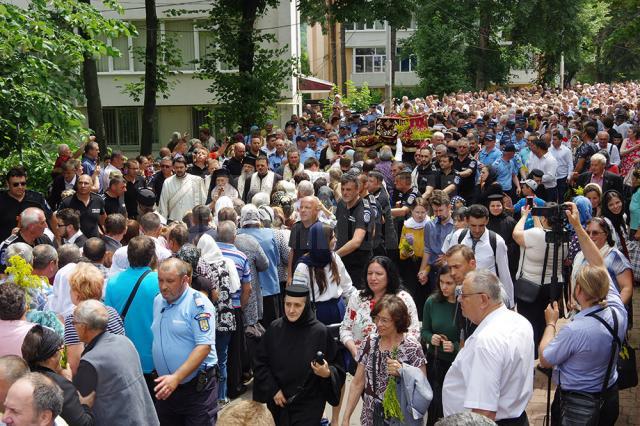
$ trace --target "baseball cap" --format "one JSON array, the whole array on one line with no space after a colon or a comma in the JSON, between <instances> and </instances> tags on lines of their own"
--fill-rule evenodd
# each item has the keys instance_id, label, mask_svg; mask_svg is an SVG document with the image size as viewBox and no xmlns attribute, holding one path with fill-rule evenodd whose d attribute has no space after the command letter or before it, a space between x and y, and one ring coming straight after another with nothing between
<instances>
[{"instance_id":1,"label":"baseball cap","mask_svg":"<svg viewBox=\"0 0 640 426\"><path fill-rule=\"evenodd\" d=\"M493 141L495 140L495 135L491 133L486 133L484 137L484 140Z\"/></svg>"},{"instance_id":2,"label":"baseball cap","mask_svg":"<svg viewBox=\"0 0 640 426\"><path fill-rule=\"evenodd\" d=\"M536 191L538 187L538 184L532 179L527 179L523 181L520 183L526 185L534 191Z\"/></svg>"}]
</instances>

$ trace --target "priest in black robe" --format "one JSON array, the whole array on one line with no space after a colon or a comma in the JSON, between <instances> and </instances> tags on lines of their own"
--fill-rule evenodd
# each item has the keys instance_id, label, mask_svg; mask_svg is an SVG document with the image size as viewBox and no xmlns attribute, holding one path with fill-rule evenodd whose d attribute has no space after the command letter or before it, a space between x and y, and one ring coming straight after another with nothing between
<instances>
[{"instance_id":1,"label":"priest in black robe","mask_svg":"<svg viewBox=\"0 0 640 426\"><path fill-rule=\"evenodd\" d=\"M301 425L316 425L320 423L326 403L336 406L340 399L340 391L345 379L345 372L339 364L337 345L324 324L317 320L310 304L308 287L300 285L290 285L285 291L284 307L285 315L272 323L263 336L256 352L254 370L254 400L266 403L278 426ZM314 361L318 352L322 352L324 360L321 364Z\"/></svg>"}]
</instances>

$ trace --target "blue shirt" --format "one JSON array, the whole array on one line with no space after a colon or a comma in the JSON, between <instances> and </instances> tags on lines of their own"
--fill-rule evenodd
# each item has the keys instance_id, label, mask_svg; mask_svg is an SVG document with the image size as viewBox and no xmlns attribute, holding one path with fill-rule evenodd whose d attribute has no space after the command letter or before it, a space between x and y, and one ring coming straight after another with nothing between
<instances>
[{"instance_id":1,"label":"blue shirt","mask_svg":"<svg viewBox=\"0 0 640 426\"><path fill-rule=\"evenodd\" d=\"M442 248L445 238L454 231L454 225L453 221L450 217L447 222L443 223L438 219L428 221L424 229L424 251L425 255L429 255L429 264L434 266L439 256L443 255Z\"/></svg>"},{"instance_id":2,"label":"blue shirt","mask_svg":"<svg viewBox=\"0 0 640 426\"><path fill-rule=\"evenodd\" d=\"M514 213L520 214L522 208L526 203L526 197L522 197L514 206ZM525 222L525 230L533 228L534 226L533 216L529 213L527 218ZM533 199L534 206L540 207L544 207L545 201L535 196Z\"/></svg>"},{"instance_id":3,"label":"blue shirt","mask_svg":"<svg viewBox=\"0 0 640 426\"><path fill-rule=\"evenodd\" d=\"M279 156L276 151L273 154L269 155L268 160L270 170L274 171L279 168L282 164L287 158L286 152L283 152L282 156Z\"/></svg>"},{"instance_id":4,"label":"blue shirt","mask_svg":"<svg viewBox=\"0 0 640 426\"><path fill-rule=\"evenodd\" d=\"M124 322L125 334L133 343L140 357L143 373L151 373L154 369L152 350L153 335L151 331L151 326L153 319L153 305L154 299L159 292L158 277L157 272L150 272L141 283L128 311ZM107 283L104 301L105 305L113 307L117 312L121 314L135 284L140 276L150 267L141 267L129 268L110 278Z\"/></svg>"},{"instance_id":5,"label":"blue shirt","mask_svg":"<svg viewBox=\"0 0 640 426\"><path fill-rule=\"evenodd\" d=\"M263 272L258 271L258 280L261 288L262 296L268 296L275 295L280 293L280 289L277 271L278 266L280 263L280 256L275 238L274 230L267 228L243 228L238 230L238 234L245 234L250 235L256 239L265 253L269 261L269 267Z\"/></svg>"},{"instance_id":6,"label":"blue shirt","mask_svg":"<svg viewBox=\"0 0 640 426\"><path fill-rule=\"evenodd\" d=\"M316 156L315 151L312 149L308 147L307 146L304 150L300 150L300 163L302 164L309 158L315 158Z\"/></svg>"},{"instance_id":7,"label":"blue shirt","mask_svg":"<svg viewBox=\"0 0 640 426\"><path fill-rule=\"evenodd\" d=\"M485 147L479 152L479 156L478 158L481 163L485 165L492 165L495 161L499 159L502 154L500 150L496 148L492 150L487 152Z\"/></svg>"},{"instance_id":8,"label":"blue shirt","mask_svg":"<svg viewBox=\"0 0 640 426\"><path fill-rule=\"evenodd\" d=\"M161 294L157 295L153 303L153 359L159 376L173 374L187 359L197 345L210 345L209 353L199 368L186 377L181 383L186 383L195 377L199 370L203 370L217 364L217 356L215 348L215 338L216 318L215 309L209 299L193 288L187 287L180 297L172 303L168 303Z\"/></svg>"},{"instance_id":9,"label":"blue shirt","mask_svg":"<svg viewBox=\"0 0 640 426\"><path fill-rule=\"evenodd\" d=\"M554 365L554 376L556 384L560 379L561 389L580 391L593 393L601 391L610 356L612 341L612 335L599 321L585 315L601 308L597 305L581 310L565 327L561 328L556 336L545 349L543 353L544 357L549 363ZM615 312L618 322L618 337L623 340L627 326L627 313L621 301L619 292L610 280L606 309L596 314L613 327L612 313ZM617 380L618 376L617 371L613 367L609 380L608 387L612 386Z\"/></svg>"},{"instance_id":10,"label":"blue shirt","mask_svg":"<svg viewBox=\"0 0 640 426\"><path fill-rule=\"evenodd\" d=\"M517 170L516 166L512 160L506 161L501 157L492 164L497 172L497 181L502 187L503 191L509 191L512 189L513 181L513 175L517 175Z\"/></svg>"}]
</instances>

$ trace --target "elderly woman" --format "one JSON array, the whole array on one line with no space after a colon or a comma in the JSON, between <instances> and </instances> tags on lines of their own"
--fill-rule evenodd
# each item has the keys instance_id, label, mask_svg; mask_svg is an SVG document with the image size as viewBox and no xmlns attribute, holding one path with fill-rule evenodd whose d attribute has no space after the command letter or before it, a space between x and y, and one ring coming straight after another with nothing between
<instances>
[{"instance_id":1,"label":"elderly woman","mask_svg":"<svg viewBox=\"0 0 640 426\"><path fill-rule=\"evenodd\" d=\"M612 368L617 360L616 342L623 341L627 327L627 315L618 290L611 280L605 266L605 262L596 244L589 237L587 231L580 226L579 213L572 203L571 211L568 215L570 223L576 230L586 263L575 273L575 287L573 294L581 309L566 326L556 331L559 314L557 301L549 305L545 312L546 327L539 347L540 363L545 368L554 367L553 379L558 385L552 407L551 418L551 425L560 425L562 420L575 413L574 424L614 425L618 417L619 405L617 382L618 376L616 368ZM600 398L603 404L590 411L573 403L576 391L582 393L581 399L584 403L586 398Z\"/></svg>"},{"instance_id":2,"label":"elderly woman","mask_svg":"<svg viewBox=\"0 0 640 426\"><path fill-rule=\"evenodd\" d=\"M55 382L62 389L64 396L64 401L60 417L70 425L77 426L94 425L95 421L91 408L95 394L82 398L73 383L67 377L71 373L63 370L60 363L62 355L63 339L50 328L35 325L26 335L22 347L22 356L29 365L32 371L44 374Z\"/></svg>"},{"instance_id":3,"label":"elderly woman","mask_svg":"<svg viewBox=\"0 0 640 426\"><path fill-rule=\"evenodd\" d=\"M81 262L76 267L69 279L71 300L73 304L77 306L80 302L92 299L101 300L103 296L104 279L103 275L98 268L89 263ZM77 370L81 355L84 350L84 345L80 340L73 324L74 320L73 312L64 318L64 342L67 347L67 356L71 371L75 374ZM113 334L124 334L124 329L122 319L116 310L111 307L107 307L109 316L107 328L107 331Z\"/></svg>"},{"instance_id":4,"label":"elderly woman","mask_svg":"<svg viewBox=\"0 0 640 426\"><path fill-rule=\"evenodd\" d=\"M559 255L557 260L558 286L551 287L551 279L553 271L553 260L554 244L546 243L546 234L552 229L554 218L539 216L534 216L534 227L525 231L525 223L531 210L526 204L522 209L522 215L513 231L513 239L521 248L521 253L515 288L518 310L532 325L535 348L537 348L543 333L545 325L544 318L544 310L550 301L558 301L562 295L562 263L563 254L568 248L559 246ZM547 203L549 207L557 207L557 203ZM532 293L533 288L537 288L537 294Z\"/></svg>"},{"instance_id":5,"label":"elderly woman","mask_svg":"<svg viewBox=\"0 0 640 426\"><path fill-rule=\"evenodd\" d=\"M387 256L376 256L369 261L366 270L366 289L353 293L350 297L340 329L340 340L355 360L359 349L369 334L376 333L376 326L371 315L371 311L380 300L387 294L396 295L403 300L408 310L410 318L410 323L408 327L407 336L419 342L420 328L416 306L411 295L407 291L400 289L400 278L396 266ZM356 367L350 364L347 369L353 371Z\"/></svg>"},{"instance_id":6,"label":"elderly woman","mask_svg":"<svg viewBox=\"0 0 640 426\"><path fill-rule=\"evenodd\" d=\"M358 366L349 391L348 401L342 425L348 426L352 414L361 396L364 400L360 420L360 425L369 426L374 424L374 413L378 411L387 387L389 376L399 376L403 363L418 368L426 378L426 361L420 343L410 338L406 338L405 333L409 330L410 316L406 305L400 297L393 295L384 295L375 305L371 313L377 328L377 333L369 335L358 352L357 356Z\"/></svg>"}]
</instances>

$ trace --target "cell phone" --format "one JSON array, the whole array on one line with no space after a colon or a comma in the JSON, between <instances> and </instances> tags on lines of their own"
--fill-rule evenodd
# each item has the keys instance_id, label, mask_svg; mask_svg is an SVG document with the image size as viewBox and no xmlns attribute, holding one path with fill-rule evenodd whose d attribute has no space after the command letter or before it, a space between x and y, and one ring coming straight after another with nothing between
<instances>
[{"instance_id":1,"label":"cell phone","mask_svg":"<svg viewBox=\"0 0 640 426\"><path fill-rule=\"evenodd\" d=\"M529 208L533 208L534 203L533 202L534 200L532 196L528 196L526 199L526 204Z\"/></svg>"},{"instance_id":2,"label":"cell phone","mask_svg":"<svg viewBox=\"0 0 640 426\"><path fill-rule=\"evenodd\" d=\"M322 351L318 351L313 361L315 364L322 365L324 364L324 355Z\"/></svg>"}]
</instances>

